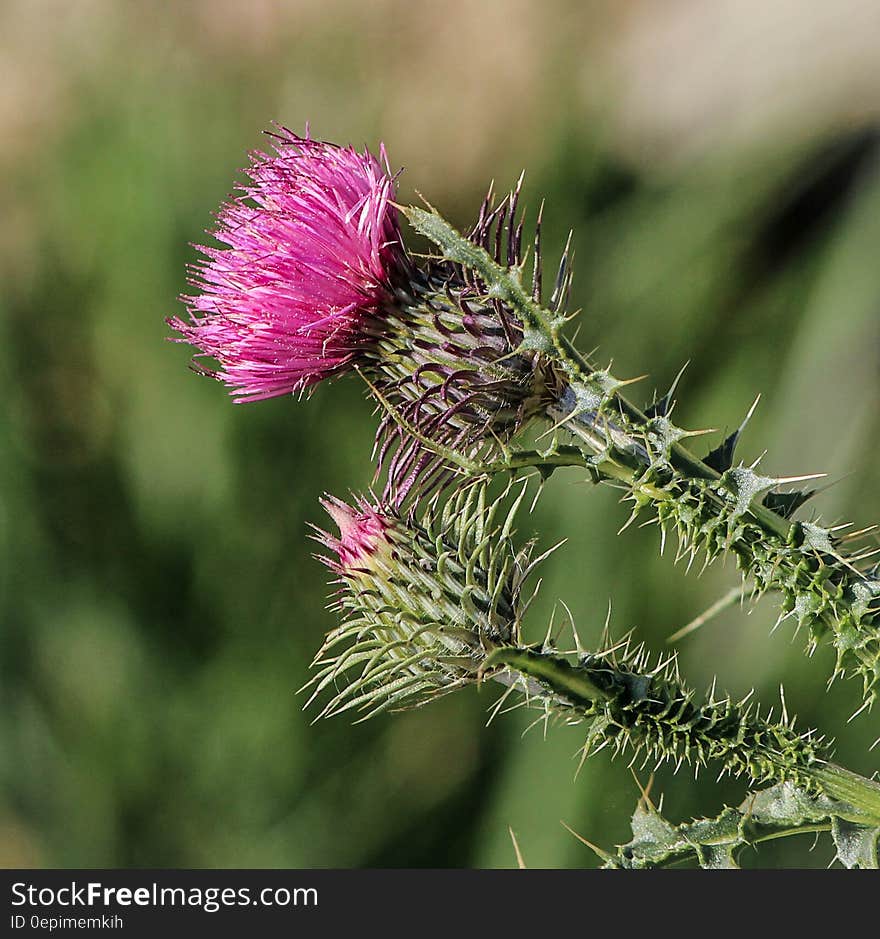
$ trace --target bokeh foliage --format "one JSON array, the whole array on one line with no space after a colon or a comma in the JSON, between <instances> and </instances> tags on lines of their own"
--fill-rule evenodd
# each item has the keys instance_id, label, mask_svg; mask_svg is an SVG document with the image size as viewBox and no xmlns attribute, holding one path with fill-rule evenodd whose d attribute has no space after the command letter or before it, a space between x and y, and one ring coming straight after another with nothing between
<instances>
[{"instance_id":1,"label":"bokeh foliage","mask_svg":"<svg viewBox=\"0 0 880 939\"><path fill-rule=\"evenodd\" d=\"M352 727L344 719L312 725L295 693L331 619L323 570L312 558L305 523L319 520L318 495L369 486L373 419L356 378L321 388L312 400L233 406L220 387L187 371L188 351L165 341L191 248L271 119L335 140L387 144L406 199L420 190L453 221L465 225L491 177L507 186L527 166L525 194L533 210L544 195L548 257L574 227L576 303L583 307L580 341L628 376L650 371L645 398L690 359L675 417L683 426L735 427L759 391L764 396L743 447L777 474L827 470L838 483L815 501L825 519L880 520L880 326L880 164L870 108L839 116L829 91L813 109L785 108L794 89L774 88L773 102L787 117L730 137L695 126L678 149L639 126L631 62L623 85L609 63L635 29L663 29L636 3L643 24L624 23L608 4L349 3L7 4L3 13L3 98L0 365L4 391L0 439L0 864L59 866L474 866L515 864L509 824L530 866L591 866L596 860L559 825L560 818L599 845L625 841L638 790L627 769L598 756L573 780L580 737L574 727L520 737L530 715L516 712L483 727L492 689L468 689L421 710ZM699 580L658 557L654 528L614 534L628 514L613 496L567 471L553 478L532 520L547 542L570 540L551 560L530 622L542 633L556 596L566 599L585 639L598 639L610 599L617 630L635 627L653 649L734 583L734 570L712 569ZM878 765L876 713L846 725L859 689L823 683L831 662L808 662L786 626L769 636L777 612L768 598L751 613L733 609L681 644L682 669L690 682L775 699L780 681L799 720L837 738L839 761L869 775ZM689 778L657 775L669 819L708 813L741 800L744 784ZM823 865L807 839L767 849L744 863ZM787 47L782 27L750 54L767 62ZM847 75L803 67L826 93ZM698 35L693 49L709 58L719 37ZM709 129L725 126L718 102L702 118Z\"/></svg>"}]
</instances>

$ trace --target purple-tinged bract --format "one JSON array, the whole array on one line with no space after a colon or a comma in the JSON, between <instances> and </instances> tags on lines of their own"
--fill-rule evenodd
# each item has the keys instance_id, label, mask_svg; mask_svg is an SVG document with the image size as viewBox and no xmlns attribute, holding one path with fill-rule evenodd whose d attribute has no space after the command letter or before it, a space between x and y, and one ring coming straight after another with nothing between
<instances>
[{"instance_id":1,"label":"purple-tinged bract","mask_svg":"<svg viewBox=\"0 0 880 939\"><path fill-rule=\"evenodd\" d=\"M393 523L365 499L358 499L354 507L332 496L328 495L319 501L339 528L339 538L318 529L318 540L336 553L337 558L324 558L325 563L338 573L350 576L369 563L371 558L382 549L391 545L386 533Z\"/></svg>"},{"instance_id":2,"label":"purple-tinged bract","mask_svg":"<svg viewBox=\"0 0 880 939\"><path fill-rule=\"evenodd\" d=\"M254 152L239 194L221 207L213 236L226 248L198 247L205 258L191 267L191 283L200 292L182 298L190 312L189 321L173 317L168 323L188 342L217 363L217 367L200 369L229 386L237 402L259 400L300 391L355 364L360 354L372 343L383 304L388 298L398 269L406 263L394 204L394 181L388 170L384 148L380 148L381 163L369 153L297 136L285 128L277 129L274 153Z\"/></svg>"},{"instance_id":3,"label":"purple-tinged bract","mask_svg":"<svg viewBox=\"0 0 880 939\"><path fill-rule=\"evenodd\" d=\"M333 695L320 714L324 716L357 707L367 715L392 707L410 707L482 678L490 651L520 642L520 615L523 609L522 585L533 566L529 559L530 547L517 548L511 531L519 498L511 504L502 493L488 500L485 484L462 487L446 501L436 496L422 502L421 511L402 514L387 503L356 499L351 505L329 496L321 502L339 528L339 537L317 529L315 538L332 553L320 559L336 574L333 608L339 615L339 625L331 631L316 658L312 700L328 690Z\"/></svg>"}]
</instances>

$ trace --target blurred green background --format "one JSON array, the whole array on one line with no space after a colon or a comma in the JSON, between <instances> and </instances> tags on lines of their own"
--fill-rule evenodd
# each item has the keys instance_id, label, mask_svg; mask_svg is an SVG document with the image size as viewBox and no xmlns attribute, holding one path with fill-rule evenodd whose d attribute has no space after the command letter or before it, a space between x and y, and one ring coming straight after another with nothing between
<instances>
[{"instance_id":1,"label":"blurred green background","mask_svg":"<svg viewBox=\"0 0 880 939\"><path fill-rule=\"evenodd\" d=\"M418 190L461 226L471 219L490 178L507 187L525 166L528 208L546 196L548 257L573 226L581 344L611 358L623 376L650 372L646 398L690 359L676 416L685 427L735 427L759 391L763 397L741 453L777 473L828 471L837 483L814 502L824 519L880 519L880 163L878 157L880 5L852 0L830 5L748 0L649 2L371 2L38 2L7 0L0 6L0 329L0 863L6 866L513 866L512 825L529 867L592 866L596 860L560 824L561 819L601 846L625 840L638 790L627 768L600 755L574 780L577 728L520 736L532 716L520 710L484 727L493 691L469 689L419 711L351 727L344 718L312 726L296 694L324 631L331 627L324 570L312 559L306 523L322 521L316 497L370 484L371 409L354 378L321 388L312 400L233 406L221 387L188 371L188 349L165 342L192 249L270 120L356 146L385 141L407 199ZM614 534L627 516L613 492L590 488L572 474L555 477L531 521L545 543L570 538L552 560L531 623L541 633L555 597L567 600L586 640L597 640L610 599L617 631L634 627L653 649L736 582L731 564L690 578L658 554L654 528ZM877 714L845 724L859 700L857 687L824 687L831 660L824 648L809 663L787 624L772 636L773 599L750 612L731 610L680 645L687 679L773 700L784 682L790 709L838 740L839 761L868 774L880 763ZM683 773L654 782L672 819L715 811L743 797L744 785ZM832 854L805 839L747 855L743 863L824 866Z\"/></svg>"}]
</instances>

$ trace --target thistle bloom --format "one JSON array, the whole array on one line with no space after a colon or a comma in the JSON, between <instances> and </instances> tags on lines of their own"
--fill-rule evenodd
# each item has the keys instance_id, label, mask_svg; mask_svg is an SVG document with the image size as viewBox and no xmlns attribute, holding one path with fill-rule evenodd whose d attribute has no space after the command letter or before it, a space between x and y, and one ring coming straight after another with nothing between
<instances>
[{"instance_id":1,"label":"thistle bloom","mask_svg":"<svg viewBox=\"0 0 880 939\"><path fill-rule=\"evenodd\" d=\"M423 495L450 482L452 471L431 443L475 457L514 437L531 418L542 412L548 384L554 384L539 351L528 346L516 317L461 265L434 257L417 266L405 252L393 199L396 191L383 147L378 161L369 153L301 137L279 127L273 154L254 153L239 194L221 207L213 234L223 247L199 247L204 258L190 269L194 295L182 297L190 317L169 319L176 340L196 346L198 359L214 360L198 370L227 384L238 403L300 392L327 378L358 366L388 409L377 436L377 469L387 470L384 500L398 508L413 495ZM482 247L491 243L496 257L520 271L524 264L516 191L498 207L489 195L470 238ZM536 290L540 292L540 263L536 264Z\"/></svg>"},{"instance_id":2,"label":"thistle bloom","mask_svg":"<svg viewBox=\"0 0 880 939\"><path fill-rule=\"evenodd\" d=\"M254 153L239 195L222 205L213 235L225 248L199 247L205 258L192 267L192 284L200 293L182 298L191 314L188 322L176 317L168 321L182 338L218 363L217 369L200 369L228 385L238 402L259 400L300 391L351 366L371 340L397 270L404 260L396 211L393 206L394 182L387 169L384 148L379 149L385 168L369 153L301 137L284 128L278 128L274 154Z\"/></svg>"}]
</instances>

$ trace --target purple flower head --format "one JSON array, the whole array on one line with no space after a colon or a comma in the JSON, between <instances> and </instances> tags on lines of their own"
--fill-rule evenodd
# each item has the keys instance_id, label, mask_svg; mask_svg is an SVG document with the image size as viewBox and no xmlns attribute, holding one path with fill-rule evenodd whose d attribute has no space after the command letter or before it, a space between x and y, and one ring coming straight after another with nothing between
<instances>
[{"instance_id":1,"label":"purple flower head","mask_svg":"<svg viewBox=\"0 0 880 939\"><path fill-rule=\"evenodd\" d=\"M338 573L350 575L366 567L374 556L385 547L391 547L387 532L393 523L365 499L358 499L354 508L335 497L328 495L319 501L339 529L339 538L318 529L318 540L336 553L337 559L323 558L326 564Z\"/></svg>"},{"instance_id":2,"label":"purple flower head","mask_svg":"<svg viewBox=\"0 0 880 939\"><path fill-rule=\"evenodd\" d=\"M277 128L274 154L254 152L239 194L221 207L216 228L211 234L226 248L198 247L205 257L191 268L191 282L200 293L182 298L190 314L188 322L177 317L167 320L180 337L200 350L198 355L213 358L219 367L200 370L228 384L237 402L259 400L300 391L351 366L372 340L381 309L404 257L396 210L393 205L394 185L383 146L380 150L381 163L369 153L297 136L285 128Z\"/></svg>"}]
</instances>

